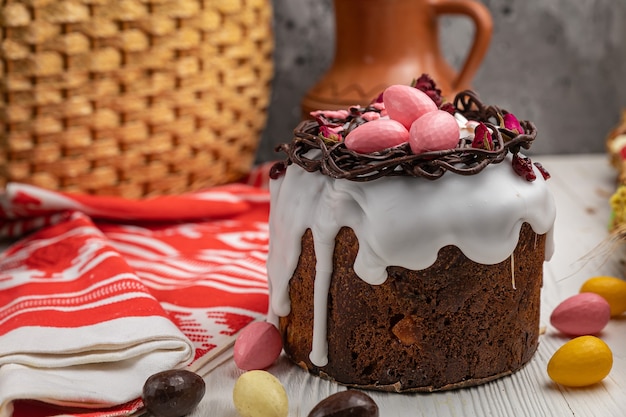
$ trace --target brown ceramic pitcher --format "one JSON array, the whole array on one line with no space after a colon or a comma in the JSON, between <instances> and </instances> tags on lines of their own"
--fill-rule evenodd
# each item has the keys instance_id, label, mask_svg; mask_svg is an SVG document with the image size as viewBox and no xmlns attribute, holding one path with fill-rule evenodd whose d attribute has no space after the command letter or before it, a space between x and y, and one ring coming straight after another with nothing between
<instances>
[{"instance_id":1,"label":"brown ceramic pitcher","mask_svg":"<svg viewBox=\"0 0 626 417\"><path fill-rule=\"evenodd\" d=\"M472 0L334 0L336 36L334 61L331 67L317 84L308 91L301 103L302 111L305 118L312 110L346 108L355 104L366 105L390 84L408 84L423 73L427 73L433 77L445 97L451 97L459 91L468 88L488 48L492 32L492 21L490 13L484 5ZM464 15L470 18L475 26L474 38L466 60L457 73L445 60L440 51L437 19L443 15Z\"/></svg>"}]
</instances>

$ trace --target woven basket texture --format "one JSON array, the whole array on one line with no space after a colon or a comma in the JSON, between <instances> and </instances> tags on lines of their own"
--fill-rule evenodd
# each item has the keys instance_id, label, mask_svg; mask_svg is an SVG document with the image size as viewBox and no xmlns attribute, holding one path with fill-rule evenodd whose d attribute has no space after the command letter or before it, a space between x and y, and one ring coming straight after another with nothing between
<instances>
[{"instance_id":1,"label":"woven basket texture","mask_svg":"<svg viewBox=\"0 0 626 417\"><path fill-rule=\"evenodd\" d=\"M273 71L272 55L273 49L271 0L0 0L1 54L0 67L2 95L0 102L0 189L10 182L28 183L54 190L135 198L184 192L238 180L250 170L266 119Z\"/></svg>"}]
</instances>

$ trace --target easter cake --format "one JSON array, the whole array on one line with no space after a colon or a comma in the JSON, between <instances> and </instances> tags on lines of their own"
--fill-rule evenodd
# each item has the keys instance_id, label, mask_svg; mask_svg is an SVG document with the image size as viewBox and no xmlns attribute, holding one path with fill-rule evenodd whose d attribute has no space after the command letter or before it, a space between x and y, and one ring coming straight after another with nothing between
<instances>
[{"instance_id":1,"label":"easter cake","mask_svg":"<svg viewBox=\"0 0 626 417\"><path fill-rule=\"evenodd\" d=\"M460 92L452 102L444 102L431 79L424 75L412 86L392 86L368 106L355 106L344 111L318 111L296 128L293 140L279 147L288 157L272 166L268 273L270 284L270 318L281 331L286 356L309 372L345 385L378 390L402 392L444 390L480 384L513 373L530 360L538 345L542 264L553 252L552 229L555 216L554 200L545 183L549 173L519 152L529 147L536 136L536 126L496 107L483 105L474 92Z\"/></svg>"}]
</instances>

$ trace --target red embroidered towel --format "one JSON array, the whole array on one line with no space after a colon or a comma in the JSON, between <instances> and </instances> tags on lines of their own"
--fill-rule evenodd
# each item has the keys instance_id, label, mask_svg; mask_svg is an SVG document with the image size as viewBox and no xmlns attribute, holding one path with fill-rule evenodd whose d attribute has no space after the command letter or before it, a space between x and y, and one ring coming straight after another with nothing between
<instances>
[{"instance_id":1,"label":"red embroidered towel","mask_svg":"<svg viewBox=\"0 0 626 417\"><path fill-rule=\"evenodd\" d=\"M10 184L0 196L0 237L21 238L0 254L0 416L31 417L37 415L121 416L134 412L142 406L140 398L143 383L148 376L161 370L185 366L202 374L211 369L211 360L232 344L238 330L251 321L263 318L267 309L267 286L265 266L268 240L267 218L269 207L268 192L258 187L234 184L189 194L132 201L113 197L96 197L53 192L21 184Z\"/></svg>"}]
</instances>

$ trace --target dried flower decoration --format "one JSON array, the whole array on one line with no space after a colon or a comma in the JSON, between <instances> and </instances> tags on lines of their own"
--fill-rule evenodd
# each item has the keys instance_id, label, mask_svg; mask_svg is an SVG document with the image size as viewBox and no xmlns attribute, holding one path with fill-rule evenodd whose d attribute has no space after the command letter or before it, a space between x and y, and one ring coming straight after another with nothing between
<instances>
[{"instance_id":1,"label":"dried flower decoration","mask_svg":"<svg viewBox=\"0 0 626 417\"><path fill-rule=\"evenodd\" d=\"M475 128L474 137L472 144L472 148L484 149L492 151L494 150L492 135L488 128L484 123L480 122Z\"/></svg>"},{"instance_id":2,"label":"dried flower decoration","mask_svg":"<svg viewBox=\"0 0 626 417\"><path fill-rule=\"evenodd\" d=\"M440 110L445 111L453 115L456 113L456 109L454 105L450 102L444 102L439 108Z\"/></svg>"},{"instance_id":3,"label":"dried flower decoration","mask_svg":"<svg viewBox=\"0 0 626 417\"><path fill-rule=\"evenodd\" d=\"M441 94L441 90L437 88L435 82L430 76L426 74L422 74L419 78L412 81L411 86L416 88L427 94L431 98L439 109L442 105L444 100Z\"/></svg>"},{"instance_id":4,"label":"dried flower decoration","mask_svg":"<svg viewBox=\"0 0 626 417\"><path fill-rule=\"evenodd\" d=\"M341 133L344 127L333 125L327 124L325 125L321 125L319 129L319 135L326 140L333 142L342 142L343 138Z\"/></svg>"},{"instance_id":5,"label":"dried flower decoration","mask_svg":"<svg viewBox=\"0 0 626 417\"><path fill-rule=\"evenodd\" d=\"M507 113L502 116L501 117L500 125L506 129L511 131L519 135L524 133L524 129L522 127L519 121L515 115L511 113Z\"/></svg>"}]
</instances>

